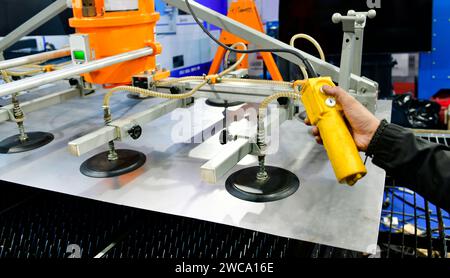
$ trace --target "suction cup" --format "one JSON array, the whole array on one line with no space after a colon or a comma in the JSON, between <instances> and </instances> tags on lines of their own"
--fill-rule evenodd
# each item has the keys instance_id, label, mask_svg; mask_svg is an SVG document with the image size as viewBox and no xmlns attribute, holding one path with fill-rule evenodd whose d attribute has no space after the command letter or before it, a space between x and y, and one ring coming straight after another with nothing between
<instances>
[{"instance_id":1,"label":"suction cup","mask_svg":"<svg viewBox=\"0 0 450 278\"><path fill-rule=\"evenodd\" d=\"M127 97L131 99L139 100L143 100L151 98L154 98L152 97L146 97L142 96L139 94L138 94L131 93L127 94Z\"/></svg>"},{"instance_id":2,"label":"suction cup","mask_svg":"<svg viewBox=\"0 0 450 278\"><path fill-rule=\"evenodd\" d=\"M120 176L131 172L141 167L146 161L146 157L143 153L131 150L116 150L119 159L112 161L108 160L108 151L98 154L85 161L80 167L81 173L88 177L97 178L106 178Z\"/></svg>"},{"instance_id":3,"label":"suction cup","mask_svg":"<svg viewBox=\"0 0 450 278\"><path fill-rule=\"evenodd\" d=\"M23 142L19 139L19 135L15 135L5 139L0 142L0 153L7 154L11 154L25 152L33 150L41 147L46 145L54 140L54 136L50 133L42 132L31 132L27 133L28 139Z\"/></svg>"},{"instance_id":4,"label":"suction cup","mask_svg":"<svg viewBox=\"0 0 450 278\"><path fill-rule=\"evenodd\" d=\"M237 106L244 104L243 102L231 102L219 100L213 99L207 99L205 103L210 106L215 107L220 107L225 108Z\"/></svg>"},{"instance_id":5,"label":"suction cup","mask_svg":"<svg viewBox=\"0 0 450 278\"><path fill-rule=\"evenodd\" d=\"M288 197L295 193L299 189L300 182L296 175L289 171L281 168L268 166L267 165L266 170L268 178L264 180L258 180L257 175L259 171L260 167L252 167L240 170L232 174L226 181L226 190L232 195L243 200L253 202L270 202L280 200Z\"/></svg>"}]
</instances>

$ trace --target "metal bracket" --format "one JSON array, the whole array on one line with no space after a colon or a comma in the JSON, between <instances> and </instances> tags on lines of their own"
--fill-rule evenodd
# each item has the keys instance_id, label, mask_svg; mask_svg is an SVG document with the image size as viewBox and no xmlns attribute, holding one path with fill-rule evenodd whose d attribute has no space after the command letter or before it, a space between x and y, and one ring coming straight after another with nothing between
<instances>
[{"instance_id":1,"label":"metal bracket","mask_svg":"<svg viewBox=\"0 0 450 278\"><path fill-rule=\"evenodd\" d=\"M185 102L181 100L169 100L153 107L147 110L133 115L126 118L117 120L102 128L68 143L68 148L70 153L76 156L80 156L94 149L104 145L111 141L117 140L121 141L131 136L128 131L136 125L143 126L147 123L157 119L173 111L178 108L182 108L189 104L189 100Z\"/></svg>"},{"instance_id":2,"label":"metal bracket","mask_svg":"<svg viewBox=\"0 0 450 278\"><path fill-rule=\"evenodd\" d=\"M258 156L263 152L256 143L256 133L248 139L239 138L235 141L222 147L224 149L212 159L200 167L200 171L202 180L207 183L214 184L223 176L239 163L243 158L249 154ZM280 125L288 119L288 109L282 107L279 111L279 116L277 119L278 122L270 122L266 130L270 130L273 124Z\"/></svg>"},{"instance_id":3,"label":"metal bracket","mask_svg":"<svg viewBox=\"0 0 450 278\"><path fill-rule=\"evenodd\" d=\"M344 32L342 52L340 68L339 86L348 92L351 88L351 75L361 75L362 53L363 48L364 30L368 18L372 19L376 17L376 10L371 10L367 12L356 12L352 10L349 10L346 17L338 13L335 13L332 18L334 24L342 23Z\"/></svg>"}]
</instances>

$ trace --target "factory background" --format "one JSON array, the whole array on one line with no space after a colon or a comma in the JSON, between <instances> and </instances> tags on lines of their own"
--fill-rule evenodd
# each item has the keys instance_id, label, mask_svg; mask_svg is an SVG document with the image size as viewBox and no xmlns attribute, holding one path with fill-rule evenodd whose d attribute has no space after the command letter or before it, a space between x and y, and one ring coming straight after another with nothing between
<instances>
[{"instance_id":1,"label":"factory background","mask_svg":"<svg viewBox=\"0 0 450 278\"><path fill-rule=\"evenodd\" d=\"M165 47L163 52L158 58L158 63L163 67L172 71L172 76L177 77L207 73L215 54L217 47L197 26L191 16L179 11L175 8L169 6L161 0L155 0L156 10L160 13L161 18L157 25L157 40L161 42ZM264 0L257 0L256 3L265 27L267 23L274 24L278 22L279 0L262 1ZM35 38L37 45L37 49L41 51L45 49L45 45L49 43L60 49L69 44L68 36L31 36L30 38ZM228 2L225 0L200 0L199 2L223 14L227 14ZM211 26L212 33L218 37L221 31ZM256 55L252 55L252 59L256 59Z\"/></svg>"}]
</instances>

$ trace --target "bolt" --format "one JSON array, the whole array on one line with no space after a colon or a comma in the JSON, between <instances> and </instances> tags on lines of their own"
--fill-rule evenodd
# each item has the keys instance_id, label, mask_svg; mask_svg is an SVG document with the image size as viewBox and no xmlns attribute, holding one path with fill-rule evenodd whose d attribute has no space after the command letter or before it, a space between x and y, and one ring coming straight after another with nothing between
<instances>
[{"instance_id":1,"label":"bolt","mask_svg":"<svg viewBox=\"0 0 450 278\"><path fill-rule=\"evenodd\" d=\"M79 83L80 82L76 79L73 78L69 79L69 82L70 86L77 86Z\"/></svg>"},{"instance_id":2,"label":"bolt","mask_svg":"<svg viewBox=\"0 0 450 278\"><path fill-rule=\"evenodd\" d=\"M259 170L256 177L258 181L265 181L270 177L265 169L265 156L260 156L258 157L259 163Z\"/></svg>"},{"instance_id":3,"label":"bolt","mask_svg":"<svg viewBox=\"0 0 450 278\"><path fill-rule=\"evenodd\" d=\"M118 159L118 155L115 149L114 142L115 141L111 141L107 144L109 144L109 148L108 159L110 161L114 161Z\"/></svg>"}]
</instances>

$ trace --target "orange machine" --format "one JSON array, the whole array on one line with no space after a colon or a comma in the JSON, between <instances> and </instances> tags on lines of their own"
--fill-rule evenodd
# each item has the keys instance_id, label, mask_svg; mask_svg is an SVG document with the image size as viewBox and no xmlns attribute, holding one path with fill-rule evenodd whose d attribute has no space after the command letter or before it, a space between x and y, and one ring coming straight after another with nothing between
<instances>
[{"instance_id":1,"label":"orange machine","mask_svg":"<svg viewBox=\"0 0 450 278\"><path fill-rule=\"evenodd\" d=\"M254 0L238 0L232 2L227 16L252 28L264 33L264 28L259 13L255 4ZM273 80L282 81L283 79L275 62L271 53L260 53L268 70L271 75ZM210 69L209 74L214 74L218 72L226 52L225 48L219 47L216 54ZM232 45L238 42L242 42L248 45L249 42L230 33L224 30L221 34L220 39L221 42L227 45ZM248 58L241 63L240 68L248 68ZM240 56L238 53L238 60Z\"/></svg>"},{"instance_id":2,"label":"orange machine","mask_svg":"<svg viewBox=\"0 0 450 278\"><path fill-rule=\"evenodd\" d=\"M87 82L99 84L126 84L130 82L133 75L146 71L153 72L156 68L156 55L161 53L162 49L161 45L155 41L155 27L156 23L159 19L159 13L155 12L154 0L138 0L138 6L131 10L120 10L108 11L105 5L105 0L72 0L74 17L69 20L70 26L76 29L76 33L88 37L89 56L94 60L111 56L147 47L151 47L155 50L153 55L115 65L93 72L83 75ZM169 76L169 72L158 73L155 79L165 78ZM85 53L79 53L84 58Z\"/></svg>"}]
</instances>

